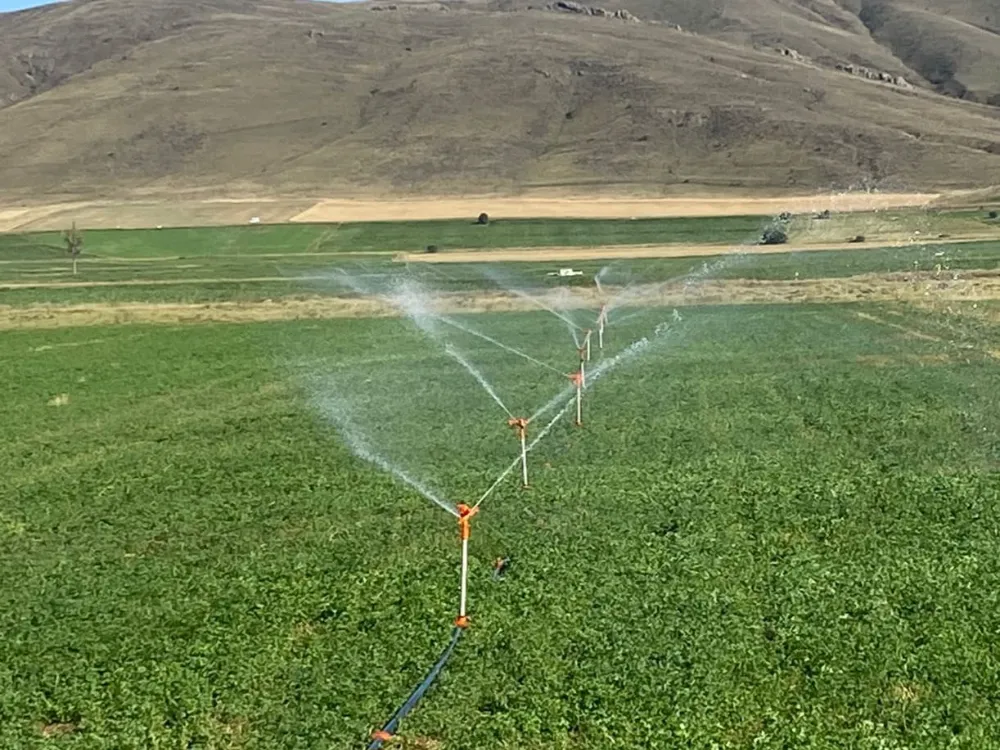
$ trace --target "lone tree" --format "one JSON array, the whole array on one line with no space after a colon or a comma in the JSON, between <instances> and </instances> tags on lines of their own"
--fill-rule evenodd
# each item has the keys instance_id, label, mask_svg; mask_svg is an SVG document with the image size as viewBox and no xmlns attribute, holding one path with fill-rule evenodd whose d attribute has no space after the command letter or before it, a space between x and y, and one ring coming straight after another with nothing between
<instances>
[{"instance_id":1,"label":"lone tree","mask_svg":"<svg viewBox=\"0 0 1000 750\"><path fill-rule=\"evenodd\" d=\"M77 264L78 258L82 251L83 243L83 237L82 233L78 231L74 221L71 230L64 232L63 237L68 252L72 259L73 274L77 275Z\"/></svg>"}]
</instances>

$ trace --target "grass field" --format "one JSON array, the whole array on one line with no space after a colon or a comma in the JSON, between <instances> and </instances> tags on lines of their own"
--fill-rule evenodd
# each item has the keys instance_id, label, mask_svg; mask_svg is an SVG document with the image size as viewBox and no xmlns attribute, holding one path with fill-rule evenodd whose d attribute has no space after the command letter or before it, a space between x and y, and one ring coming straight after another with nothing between
<instances>
[{"instance_id":1,"label":"grass field","mask_svg":"<svg viewBox=\"0 0 1000 750\"><path fill-rule=\"evenodd\" d=\"M513 479L502 485L473 523L472 625L436 686L403 726L404 746L424 749L673 747L720 748L992 748L1000 728L994 705L1000 692L997 438L1000 313L993 301L968 302L946 311L906 305L727 305L620 311L608 329L608 358L665 323L646 351L591 384L582 430L562 419L531 455L533 489L523 493ZM355 447L367 444L450 503L474 501L516 454L506 414L442 348L404 320L323 320L245 325L117 325L0 332L0 372L9 396L0 403L0 565L6 581L0 596L0 747L253 748L357 747L399 705L442 649L456 609L458 546L454 519L411 488L351 452L339 430L353 417ZM576 354L562 320L541 312L467 315L458 319L555 367L555 373L463 333L450 336L516 415L532 411L564 386ZM802 254L715 265L712 275L839 275L930 262L937 250L902 249ZM113 303L125 287L0 291L0 304L66 301L83 293ZM955 268L995 268L996 243L947 248ZM705 258L624 264L638 278L663 278L705 263ZM214 286L217 295L281 293L280 284ZM502 554L514 559L506 581L491 581L489 563ZM135 256L173 252L144 246L133 240ZM389 259L366 266L375 274L391 266ZM127 292L155 299L152 286ZM504 269L528 279L536 269Z\"/></svg>"},{"instance_id":2,"label":"grass field","mask_svg":"<svg viewBox=\"0 0 1000 750\"><path fill-rule=\"evenodd\" d=\"M329 292L331 271L340 268L355 273L399 272L403 266L392 259L397 252L418 251L433 243L445 254L450 249L500 249L508 247L581 247L652 244L731 245L730 255L738 256L757 240L769 217L688 219L503 221L484 227L461 221L432 221L389 224L256 226L184 229L87 231L78 275L74 276L58 233L0 234L0 304L19 305L57 301L65 304L101 301L200 302L268 299L291 295ZM851 250L792 252L727 261L711 275L720 278L784 279L908 271L953 271L996 268L1000 252L1000 225L979 213L898 211L836 216L829 220L794 218L789 237L796 243L843 241L863 231L868 242ZM571 264L584 275L568 280L572 285L589 284L595 273L609 264L631 281L659 282L692 273L717 260L713 256L624 260L582 260ZM445 289L464 290L484 287L484 270L473 264L451 264L433 269L415 266L409 271ZM490 270L518 276L530 288L567 284L566 280L546 276L564 263L493 263ZM962 236L968 241L948 242Z\"/></svg>"}]
</instances>

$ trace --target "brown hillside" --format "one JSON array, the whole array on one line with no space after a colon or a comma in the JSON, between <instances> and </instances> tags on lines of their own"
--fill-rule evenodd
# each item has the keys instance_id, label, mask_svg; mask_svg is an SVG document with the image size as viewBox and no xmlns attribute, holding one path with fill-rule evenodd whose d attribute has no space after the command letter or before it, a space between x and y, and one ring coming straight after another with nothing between
<instances>
[{"instance_id":1,"label":"brown hillside","mask_svg":"<svg viewBox=\"0 0 1000 750\"><path fill-rule=\"evenodd\" d=\"M994 2L992 12L984 1L978 9L974 3L944 2L944 9L928 1L908 2L893 0L866 0L860 16L875 38L887 46L898 57L941 92L954 96L1000 105L1000 36L997 31L1000 14L1000 7Z\"/></svg>"},{"instance_id":2,"label":"brown hillside","mask_svg":"<svg viewBox=\"0 0 1000 750\"><path fill-rule=\"evenodd\" d=\"M508 192L545 185L571 191L661 192L698 186L760 188L785 191L872 186L888 189L938 189L989 184L1000 174L1000 109L952 100L921 87L902 87L834 70L836 62L853 62L908 78L916 74L869 37L854 10L818 0L781 23L801 36L796 48L809 60L782 56L766 45L754 23L708 19L701 35L667 25L497 4L344 5L283 0L79 0L28 12L0 15L0 46L9 65L0 75L0 132L0 188L9 199L149 195L201 191L211 195ZM744 10L777 6L758 0Z\"/></svg>"}]
</instances>

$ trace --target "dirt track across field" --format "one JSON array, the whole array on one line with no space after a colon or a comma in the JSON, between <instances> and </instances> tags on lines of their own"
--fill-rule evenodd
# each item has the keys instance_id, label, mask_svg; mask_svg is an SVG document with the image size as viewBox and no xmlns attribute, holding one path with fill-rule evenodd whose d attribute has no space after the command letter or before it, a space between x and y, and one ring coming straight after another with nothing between
<instances>
[{"instance_id":1,"label":"dirt track across field","mask_svg":"<svg viewBox=\"0 0 1000 750\"><path fill-rule=\"evenodd\" d=\"M633 287L621 293L617 305L624 307L674 307L703 304L751 304L871 302L900 301L924 303L931 294L936 301L1000 300L1000 272L971 272L957 279L936 277L933 273L868 274L845 278L763 281L749 280L714 280L694 284L674 283ZM376 298L317 297L260 301L205 303L101 303L69 305L0 306L0 329L38 328L135 323L185 324L207 322L245 323L290 320L397 316L399 312ZM504 292L481 293L446 293L434 298L437 312L452 314L538 310L535 302ZM597 308L601 301L595 289L581 287L558 299L539 295L541 301L566 308ZM613 290L604 290L610 297L617 293Z\"/></svg>"},{"instance_id":2,"label":"dirt track across field","mask_svg":"<svg viewBox=\"0 0 1000 750\"><path fill-rule=\"evenodd\" d=\"M890 247L903 247L914 243L898 242L873 242L868 244L839 242L835 243L791 243L779 245L737 245L672 244L652 245L612 245L593 247L555 247L509 248L494 250L457 250L430 254L420 253L398 254L394 259L404 262L442 263L527 262L561 262L610 259L656 259L729 255L738 253L762 255L820 251L874 250ZM979 241L990 237L971 237L934 238L933 243L939 245Z\"/></svg>"},{"instance_id":3,"label":"dirt track across field","mask_svg":"<svg viewBox=\"0 0 1000 750\"><path fill-rule=\"evenodd\" d=\"M517 197L480 196L403 199L244 198L199 200L181 198L128 201L85 201L23 206L0 206L0 231L65 230L74 220L81 229L240 225L257 216L262 223L388 221L474 218L484 211L494 218L582 218L701 217L743 215L774 215L784 211L799 213L820 211L851 212L926 206L942 196L934 193L846 193L783 197L701 196L649 198L637 197L598 198L536 195Z\"/></svg>"}]
</instances>

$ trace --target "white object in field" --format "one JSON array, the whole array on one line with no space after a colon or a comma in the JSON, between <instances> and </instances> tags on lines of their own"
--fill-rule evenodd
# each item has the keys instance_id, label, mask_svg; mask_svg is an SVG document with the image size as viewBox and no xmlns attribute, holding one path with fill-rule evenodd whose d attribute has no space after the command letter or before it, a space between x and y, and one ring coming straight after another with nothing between
<instances>
[{"instance_id":1,"label":"white object in field","mask_svg":"<svg viewBox=\"0 0 1000 750\"><path fill-rule=\"evenodd\" d=\"M468 565L468 537L462 539L462 557L461 574L460 597L460 620L466 617L467 591Z\"/></svg>"},{"instance_id":2,"label":"white object in field","mask_svg":"<svg viewBox=\"0 0 1000 750\"><path fill-rule=\"evenodd\" d=\"M576 423L577 427L582 425L582 389L580 384L577 385L576 404L576 410L577 414Z\"/></svg>"},{"instance_id":3,"label":"white object in field","mask_svg":"<svg viewBox=\"0 0 1000 750\"><path fill-rule=\"evenodd\" d=\"M157 230L161 230L163 229L163 225L157 225L156 228Z\"/></svg>"},{"instance_id":4,"label":"white object in field","mask_svg":"<svg viewBox=\"0 0 1000 750\"><path fill-rule=\"evenodd\" d=\"M572 268L562 268L555 272L550 272L546 275L551 276L568 277L577 276L582 276L584 272L576 270Z\"/></svg>"},{"instance_id":5,"label":"white object in field","mask_svg":"<svg viewBox=\"0 0 1000 750\"><path fill-rule=\"evenodd\" d=\"M521 444L522 479L524 488L528 488L527 448L526 450L526 434L523 429L520 436Z\"/></svg>"},{"instance_id":6,"label":"white object in field","mask_svg":"<svg viewBox=\"0 0 1000 750\"><path fill-rule=\"evenodd\" d=\"M250 224L259 224L261 219L257 216L251 217Z\"/></svg>"},{"instance_id":7,"label":"white object in field","mask_svg":"<svg viewBox=\"0 0 1000 750\"><path fill-rule=\"evenodd\" d=\"M586 387L586 377L584 364L584 360L581 359L580 364L581 387Z\"/></svg>"}]
</instances>

